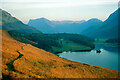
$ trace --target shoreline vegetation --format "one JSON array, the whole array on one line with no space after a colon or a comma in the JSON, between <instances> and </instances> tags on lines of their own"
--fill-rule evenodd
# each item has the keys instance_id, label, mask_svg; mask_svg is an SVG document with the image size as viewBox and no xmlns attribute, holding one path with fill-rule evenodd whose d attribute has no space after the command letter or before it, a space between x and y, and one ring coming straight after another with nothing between
<instances>
[{"instance_id":1,"label":"shoreline vegetation","mask_svg":"<svg viewBox=\"0 0 120 80\"><path fill-rule=\"evenodd\" d=\"M64 52L90 52L92 50L75 50L73 51L64 51L58 52L54 52L54 54L58 54Z\"/></svg>"},{"instance_id":2,"label":"shoreline vegetation","mask_svg":"<svg viewBox=\"0 0 120 80\"><path fill-rule=\"evenodd\" d=\"M120 43L118 42L117 44L117 41L111 42L107 42L112 39L99 39L99 41L94 41L94 45L100 44L103 45L108 45L114 47L120 47ZM76 51L76 49L74 50L68 49L70 50L63 50L56 52L53 53L56 54L64 52L88 52L94 49L95 48L92 49L88 47L86 49L82 49L81 51L81 49L77 49ZM60 50L60 49L59 48L59 50Z\"/></svg>"},{"instance_id":3,"label":"shoreline vegetation","mask_svg":"<svg viewBox=\"0 0 120 80\"><path fill-rule=\"evenodd\" d=\"M52 47L53 49L55 51L52 53L57 54L57 53L62 53L62 52L83 52L83 51L91 51L92 50L92 48L89 47L84 45L78 44L70 41L68 42L68 41L62 41L62 44L63 46L60 49L59 47ZM94 48L93 49L94 49Z\"/></svg>"}]
</instances>

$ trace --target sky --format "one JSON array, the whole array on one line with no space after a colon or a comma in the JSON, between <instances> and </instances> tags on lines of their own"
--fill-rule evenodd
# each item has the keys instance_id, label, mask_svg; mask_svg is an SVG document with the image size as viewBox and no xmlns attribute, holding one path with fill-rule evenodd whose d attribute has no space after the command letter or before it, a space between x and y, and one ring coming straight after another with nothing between
<instances>
[{"instance_id":1,"label":"sky","mask_svg":"<svg viewBox=\"0 0 120 80\"><path fill-rule=\"evenodd\" d=\"M0 0L0 8L1 8L6 11L13 15L12 16L16 17L23 22L26 23L31 19L41 18L42 17L46 18L50 20L59 20L57 21L66 20L70 20L77 21L84 20L88 20L92 18L97 18L103 21L108 18L108 16L118 8L118 4L119 0Z\"/></svg>"}]
</instances>

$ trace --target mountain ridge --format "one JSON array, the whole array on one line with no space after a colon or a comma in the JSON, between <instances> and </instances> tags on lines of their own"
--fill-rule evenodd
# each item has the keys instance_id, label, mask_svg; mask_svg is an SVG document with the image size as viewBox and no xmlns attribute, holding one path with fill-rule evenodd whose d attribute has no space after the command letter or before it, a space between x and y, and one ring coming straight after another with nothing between
<instances>
[{"instance_id":1,"label":"mountain ridge","mask_svg":"<svg viewBox=\"0 0 120 80\"><path fill-rule=\"evenodd\" d=\"M110 15L103 23L101 26L97 26L98 28L89 29L88 31L88 29L83 32L83 36L84 35L94 38L118 38L119 37L118 34L118 29L120 26L118 25L118 21L120 20L118 20L120 13L119 15L120 10L119 7L116 11L111 14ZM88 34L90 35L87 35Z\"/></svg>"},{"instance_id":2,"label":"mountain ridge","mask_svg":"<svg viewBox=\"0 0 120 80\"><path fill-rule=\"evenodd\" d=\"M93 18L87 21L83 20L79 21L66 20L60 21L51 21L45 18L44 19L50 22L47 22L43 20L42 19L43 18L36 18L38 19L34 19L32 20L30 19L28 23L28 25L32 26L40 30L40 29L44 32L42 33L47 33L48 30L48 34L49 32L54 33L65 33L63 32L68 33L80 33L82 29L83 31L84 29L89 27L93 25L98 25L102 23L102 21L96 18ZM46 27L46 29L47 31L45 32L44 28L42 27ZM42 20L43 22L40 21Z\"/></svg>"},{"instance_id":3,"label":"mountain ridge","mask_svg":"<svg viewBox=\"0 0 120 80\"><path fill-rule=\"evenodd\" d=\"M19 32L28 33L37 33L41 32L39 31L33 27L27 25L23 23L18 19L14 17L9 13L1 9L0 8L0 13L2 17L1 18L0 24L1 22L2 24L1 28L2 27L1 29L4 30L12 31L11 30ZM17 26L17 27L16 28L16 26Z\"/></svg>"},{"instance_id":4,"label":"mountain ridge","mask_svg":"<svg viewBox=\"0 0 120 80\"><path fill-rule=\"evenodd\" d=\"M119 7L117 10L110 14L108 18L104 21L102 21L96 18L93 18L86 21L81 22L81 23L73 21L68 21L70 20L63 22L65 21L51 21L49 20L52 25L46 22L46 23L43 24L48 24L50 25L48 26L49 28L46 28L48 31L49 34L49 29L53 29L51 31L51 33L73 33L80 34L93 38L117 38L118 36L118 26L119 28L118 23L118 19ZM43 23L35 23L40 25ZM34 26L35 28L34 24L31 26ZM43 25L45 26L47 25Z\"/></svg>"}]
</instances>

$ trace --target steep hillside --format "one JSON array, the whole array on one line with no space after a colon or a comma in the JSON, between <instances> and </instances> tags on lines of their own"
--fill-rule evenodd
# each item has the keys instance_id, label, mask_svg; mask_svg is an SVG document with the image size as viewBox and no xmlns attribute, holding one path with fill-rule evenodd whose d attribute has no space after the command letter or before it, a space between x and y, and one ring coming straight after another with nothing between
<instances>
[{"instance_id":1,"label":"steep hillside","mask_svg":"<svg viewBox=\"0 0 120 80\"><path fill-rule=\"evenodd\" d=\"M114 70L109 69L96 66L87 64L84 64L67 60L59 57L51 53L45 51L41 49L35 47L29 44L25 44L17 41L12 38L11 37L8 33L7 31L3 31L2 34L2 70L3 78L6 78L6 80L9 78L117 78L118 76L118 72Z\"/></svg>"},{"instance_id":2,"label":"steep hillside","mask_svg":"<svg viewBox=\"0 0 120 80\"><path fill-rule=\"evenodd\" d=\"M90 37L95 38L117 38L118 36L118 27L120 27L118 24L119 20L118 19L120 14L118 13L120 13L120 9L117 9L116 11L111 14L108 18L108 19L105 20L102 25L94 26L91 27L83 31L82 34L83 34Z\"/></svg>"},{"instance_id":3,"label":"steep hillside","mask_svg":"<svg viewBox=\"0 0 120 80\"><path fill-rule=\"evenodd\" d=\"M15 31L22 33L37 33L41 32L36 29L21 22L21 21L14 17L12 15L5 11L1 9L0 10L0 15L2 15L2 18L1 16L2 19L0 19L1 20L3 21L1 22L0 20L0 23L2 23L2 28L4 30L12 31L10 30ZM0 29L1 29L1 28L0 27Z\"/></svg>"}]
</instances>

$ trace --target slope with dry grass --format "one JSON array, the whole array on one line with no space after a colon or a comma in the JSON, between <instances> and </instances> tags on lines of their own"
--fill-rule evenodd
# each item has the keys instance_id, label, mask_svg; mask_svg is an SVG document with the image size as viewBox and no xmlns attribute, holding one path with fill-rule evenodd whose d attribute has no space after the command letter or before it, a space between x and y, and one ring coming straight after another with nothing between
<instances>
[{"instance_id":1,"label":"slope with dry grass","mask_svg":"<svg viewBox=\"0 0 120 80\"><path fill-rule=\"evenodd\" d=\"M41 49L35 47L29 44L26 45L26 44L19 42L11 38L7 32L8 31L3 31L2 38L2 69L3 77L10 78L117 78L118 76L118 71L113 70L105 68L92 65L79 63L77 62L67 60L59 57L51 53L45 51ZM6 65L12 62L13 61L12 65L14 69L13 70L9 70L7 69L11 66ZM20 54L24 56L19 57Z\"/></svg>"}]
</instances>

